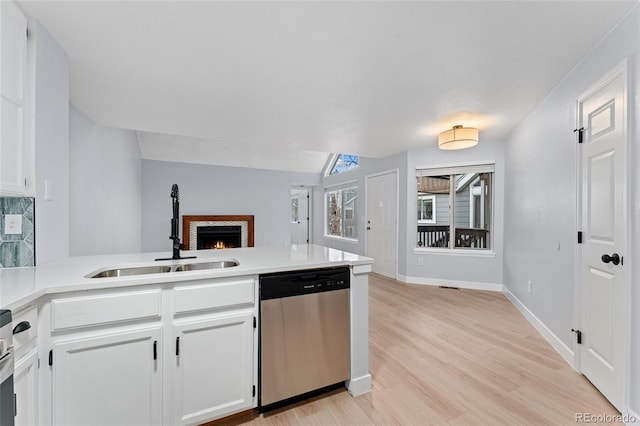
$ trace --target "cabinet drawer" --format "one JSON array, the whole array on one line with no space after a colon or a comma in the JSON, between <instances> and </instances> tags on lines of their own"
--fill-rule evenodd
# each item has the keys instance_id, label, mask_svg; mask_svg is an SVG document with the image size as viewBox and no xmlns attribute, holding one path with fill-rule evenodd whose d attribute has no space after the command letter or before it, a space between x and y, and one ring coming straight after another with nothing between
<instances>
[{"instance_id":1,"label":"cabinet drawer","mask_svg":"<svg viewBox=\"0 0 640 426\"><path fill-rule=\"evenodd\" d=\"M110 323L114 323L137 319L150 318L159 318L161 314L161 289L144 291L118 293L92 296L57 299L52 301L52 330L57 330Z\"/></svg>"},{"instance_id":2,"label":"cabinet drawer","mask_svg":"<svg viewBox=\"0 0 640 426\"><path fill-rule=\"evenodd\" d=\"M175 302L175 313L183 313L193 311L209 309L214 309L223 307L254 303L254 279L248 279L244 280L212 282L197 285L178 287L174 288Z\"/></svg>"},{"instance_id":3,"label":"cabinet drawer","mask_svg":"<svg viewBox=\"0 0 640 426\"><path fill-rule=\"evenodd\" d=\"M37 337L37 328L38 330L37 319L38 315L36 306L32 306L14 314L12 325L13 324L14 330L20 323L26 323L21 326L25 326L28 323L29 328L23 331L13 335L13 339L14 349L17 351L23 346L28 343L33 339Z\"/></svg>"}]
</instances>

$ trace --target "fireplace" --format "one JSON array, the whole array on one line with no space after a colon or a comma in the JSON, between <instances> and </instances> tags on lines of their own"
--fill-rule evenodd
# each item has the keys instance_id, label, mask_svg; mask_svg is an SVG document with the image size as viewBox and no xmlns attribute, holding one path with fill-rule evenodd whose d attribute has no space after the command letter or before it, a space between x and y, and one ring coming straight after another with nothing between
<instances>
[{"instance_id":1,"label":"fireplace","mask_svg":"<svg viewBox=\"0 0 640 426\"><path fill-rule=\"evenodd\" d=\"M196 240L198 250L203 249L236 248L242 247L241 226L229 226L223 225L221 226L198 226Z\"/></svg>"},{"instance_id":2,"label":"fireplace","mask_svg":"<svg viewBox=\"0 0 640 426\"><path fill-rule=\"evenodd\" d=\"M254 217L250 215L199 216L189 216L185 215L183 218L183 242L186 250L215 249L245 247L254 247Z\"/></svg>"}]
</instances>

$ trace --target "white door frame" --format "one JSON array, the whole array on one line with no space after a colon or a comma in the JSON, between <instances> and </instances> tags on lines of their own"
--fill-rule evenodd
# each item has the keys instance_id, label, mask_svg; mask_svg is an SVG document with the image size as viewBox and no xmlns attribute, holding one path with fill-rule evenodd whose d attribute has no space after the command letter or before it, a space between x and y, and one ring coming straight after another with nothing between
<instances>
[{"instance_id":1,"label":"white door frame","mask_svg":"<svg viewBox=\"0 0 640 426\"><path fill-rule=\"evenodd\" d=\"M395 235L395 247L396 259L393 278L398 279L398 269L399 249L398 245L399 237L399 176L400 178L399 168L394 168L366 175L365 176L365 198L365 222L369 216L368 207L368 201L369 179L372 178L388 174L396 174L396 198L395 202L396 210L396 221L395 226L396 230ZM365 228L364 245L365 256L368 256L368 234ZM365 227L366 229L366 222Z\"/></svg>"},{"instance_id":2,"label":"white door frame","mask_svg":"<svg viewBox=\"0 0 640 426\"><path fill-rule=\"evenodd\" d=\"M629 76L629 63L628 58L624 58L621 62L590 86L588 90L578 97L575 105L576 129L582 128L580 105L582 101L608 84L621 74L623 75L624 87L626 155L626 174L624 184L624 191L625 197L622 215L626 230L631 230L630 216L628 211L631 194L631 186L630 136L630 114L628 98ZM631 370L631 344L631 307L632 303L631 292L631 268L633 256L631 250L631 239L627 238L625 243L623 256L629 273L624 274L624 284L626 288L627 303L623 306L623 322L626 327L623 348L622 375L623 379L622 414L627 414L629 407L631 382L629 374ZM582 248L580 244L576 244L576 259L574 279L574 323L579 330L583 327L582 320L582 267L583 263ZM579 231L583 230L582 215L582 151L576 142L575 154L576 162L576 190L577 194L576 201L577 226ZM581 354L576 339L573 346L574 358L574 369L582 375Z\"/></svg>"}]
</instances>

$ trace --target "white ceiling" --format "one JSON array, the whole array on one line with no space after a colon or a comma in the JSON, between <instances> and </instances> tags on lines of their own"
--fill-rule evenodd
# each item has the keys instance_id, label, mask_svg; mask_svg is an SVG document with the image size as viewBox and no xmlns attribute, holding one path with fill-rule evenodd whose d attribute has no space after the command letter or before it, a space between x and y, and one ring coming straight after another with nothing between
<instances>
[{"instance_id":1,"label":"white ceiling","mask_svg":"<svg viewBox=\"0 0 640 426\"><path fill-rule=\"evenodd\" d=\"M380 158L418 147L436 145L437 134L457 123L480 128L481 144L501 140L562 80L638 1L598 1L287 1L193 1L19 1L25 13L40 20L71 58L71 103L99 125L138 130L142 158L263 168L320 171L331 151Z\"/></svg>"}]
</instances>

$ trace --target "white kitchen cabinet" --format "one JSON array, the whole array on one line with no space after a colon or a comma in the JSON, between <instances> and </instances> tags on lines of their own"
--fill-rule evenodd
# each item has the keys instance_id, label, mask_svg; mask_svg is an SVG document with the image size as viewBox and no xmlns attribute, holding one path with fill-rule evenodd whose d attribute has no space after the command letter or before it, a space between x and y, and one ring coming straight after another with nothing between
<instances>
[{"instance_id":1,"label":"white kitchen cabinet","mask_svg":"<svg viewBox=\"0 0 640 426\"><path fill-rule=\"evenodd\" d=\"M253 376L254 368L254 312L252 308L239 311L214 315L201 319L177 324L173 326L175 350L173 390L174 416L173 425L185 425L198 424L220 418L227 415L252 408L255 391Z\"/></svg>"},{"instance_id":2,"label":"white kitchen cabinet","mask_svg":"<svg viewBox=\"0 0 640 426\"><path fill-rule=\"evenodd\" d=\"M42 307L48 333L43 338L46 345L41 353L41 364L47 369L43 375L52 384L41 389L43 411L39 421L56 425L159 425L200 424L256 407L255 386L257 379L257 336L255 322L257 293L256 276L244 277L203 279L166 285L154 284L133 289L104 289L66 294L62 297L54 297Z\"/></svg>"},{"instance_id":3,"label":"white kitchen cabinet","mask_svg":"<svg viewBox=\"0 0 640 426\"><path fill-rule=\"evenodd\" d=\"M30 426L39 424L38 407L39 382L38 369L38 350L37 346L38 324L38 312L35 304L18 310L14 314L13 322L14 330L13 341L15 357L14 383L15 403L16 414L15 421L16 426Z\"/></svg>"},{"instance_id":4,"label":"white kitchen cabinet","mask_svg":"<svg viewBox=\"0 0 640 426\"><path fill-rule=\"evenodd\" d=\"M26 184L27 172L31 169L26 137L26 109L25 100L27 53L27 19L21 11L13 2L7 1L0 2L1 35L0 51L2 59L0 73L0 195L26 195Z\"/></svg>"},{"instance_id":5,"label":"white kitchen cabinet","mask_svg":"<svg viewBox=\"0 0 640 426\"><path fill-rule=\"evenodd\" d=\"M37 348L33 348L30 352L18 359L15 364L14 377L15 407L16 411L15 422L15 426L31 426L39 424L38 409L38 353Z\"/></svg>"},{"instance_id":6,"label":"white kitchen cabinet","mask_svg":"<svg viewBox=\"0 0 640 426\"><path fill-rule=\"evenodd\" d=\"M50 360L53 370L53 425L162 425L162 371L161 346L162 326L156 326L94 337L61 341L54 344Z\"/></svg>"}]
</instances>

